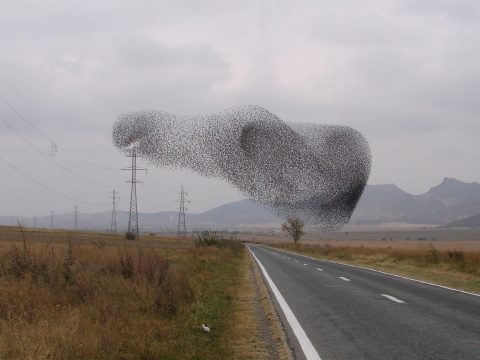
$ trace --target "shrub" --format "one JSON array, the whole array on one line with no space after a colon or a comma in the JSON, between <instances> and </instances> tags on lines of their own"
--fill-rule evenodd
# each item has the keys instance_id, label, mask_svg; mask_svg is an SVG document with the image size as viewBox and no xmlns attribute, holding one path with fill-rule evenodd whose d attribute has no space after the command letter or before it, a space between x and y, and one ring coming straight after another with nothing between
<instances>
[{"instance_id":1,"label":"shrub","mask_svg":"<svg viewBox=\"0 0 480 360\"><path fill-rule=\"evenodd\" d=\"M439 261L439 255L438 251L435 246L431 243L429 243L426 247L425 257L425 261L428 263L433 263L437 264Z\"/></svg>"},{"instance_id":2,"label":"shrub","mask_svg":"<svg viewBox=\"0 0 480 360\"><path fill-rule=\"evenodd\" d=\"M127 231L125 234L125 238L128 240L135 240L136 238L136 234L133 232Z\"/></svg>"},{"instance_id":3,"label":"shrub","mask_svg":"<svg viewBox=\"0 0 480 360\"><path fill-rule=\"evenodd\" d=\"M194 295L192 287L189 284L188 280L184 271L177 269L170 268L163 278L159 283L158 291L153 304L155 311L170 316L176 315L180 307L184 304L188 304L194 299Z\"/></svg>"},{"instance_id":4,"label":"shrub","mask_svg":"<svg viewBox=\"0 0 480 360\"><path fill-rule=\"evenodd\" d=\"M221 247L225 246L222 240L215 231L203 231L203 232L197 235L197 237L196 244L202 246L212 246Z\"/></svg>"},{"instance_id":5,"label":"shrub","mask_svg":"<svg viewBox=\"0 0 480 360\"><path fill-rule=\"evenodd\" d=\"M456 268L460 270L465 270L466 264L466 260L464 252L459 250L451 250L447 251L447 256L450 261L453 265Z\"/></svg>"},{"instance_id":6,"label":"shrub","mask_svg":"<svg viewBox=\"0 0 480 360\"><path fill-rule=\"evenodd\" d=\"M122 251L124 252L120 252L119 257L120 272L123 277L127 279L127 278L131 278L134 274L134 262L133 258L130 253L126 250Z\"/></svg>"},{"instance_id":7,"label":"shrub","mask_svg":"<svg viewBox=\"0 0 480 360\"><path fill-rule=\"evenodd\" d=\"M73 265L75 260L73 252L73 247L71 242L70 241L67 248L67 252L65 260L63 264L63 276L66 283L73 283L74 281L74 277L73 273L72 268Z\"/></svg>"}]
</instances>

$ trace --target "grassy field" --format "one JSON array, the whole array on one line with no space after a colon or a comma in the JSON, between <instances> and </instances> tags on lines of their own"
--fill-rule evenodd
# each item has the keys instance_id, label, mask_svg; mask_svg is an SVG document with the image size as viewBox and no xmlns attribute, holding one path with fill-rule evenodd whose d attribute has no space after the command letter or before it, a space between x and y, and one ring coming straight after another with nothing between
<instances>
[{"instance_id":1,"label":"grassy field","mask_svg":"<svg viewBox=\"0 0 480 360\"><path fill-rule=\"evenodd\" d=\"M240 322L233 322L235 306L248 264L246 249L239 242L226 241L208 246L201 246L190 240L184 241L148 236L139 241L126 241L117 235L55 231L30 230L4 226L0 230L0 359L218 359L243 358L244 341L251 341L258 330L255 326L243 338L235 335ZM210 334L201 330L202 322L211 328ZM252 311L247 307L244 311L253 320Z\"/></svg>"},{"instance_id":2,"label":"grassy field","mask_svg":"<svg viewBox=\"0 0 480 360\"><path fill-rule=\"evenodd\" d=\"M353 230L347 226L342 231L334 232L319 232L309 229L305 229L306 233L302 238L302 243L307 244L326 244L344 246L342 245L358 246L363 245L369 247L399 247L412 249L423 247L430 242L434 243L436 248L448 250L453 248L467 250L480 251L480 229L441 229L437 228L421 229L407 228L403 229L363 230L359 230L358 227ZM223 233L226 238L232 236L243 241L264 242L283 242L288 243L292 241L285 233L281 231L279 225L275 231L245 231L225 232Z\"/></svg>"},{"instance_id":3,"label":"grassy field","mask_svg":"<svg viewBox=\"0 0 480 360\"><path fill-rule=\"evenodd\" d=\"M476 250L465 250L457 247L459 243L453 242L442 242L441 250L437 247L437 243L430 242L416 243L409 243L392 241L385 246L384 242L372 241L366 246L357 242L346 243L338 241L333 245L327 242L308 243L295 246L291 243L283 242L268 242L269 245L283 249L296 252L314 257L328 259L346 263L359 265L428 281L443 285L474 292L480 293L480 252L477 245Z\"/></svg>"}]
</instances>

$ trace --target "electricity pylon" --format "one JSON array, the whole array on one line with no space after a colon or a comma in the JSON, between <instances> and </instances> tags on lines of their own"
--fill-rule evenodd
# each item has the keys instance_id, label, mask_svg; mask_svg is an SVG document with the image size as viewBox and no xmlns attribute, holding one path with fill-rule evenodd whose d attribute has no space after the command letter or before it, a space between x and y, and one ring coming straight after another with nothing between
<instances>
[{"instance_id":1,"label":"electricity pylon","mask_svg":"<svg viewBox=\"0 0 480 360\"><path fill-rule=\"evenodd\" d=\"M119 200L118 193L116 190L113 190L112 201L112 209L111 228L111 232L117 233L116 214L116 205L117 205Z\"/></svg>"},{"instance_id":2,"label":"electricity pylon","mask_svg":"<svg viewBox=\"0 0 480 360\"><path fill-rule=\"evenodd\" d=\"M136 184L142 182L137 180L136 173L137 171L148 170L144 168L137 168L137 155L136 150L134 147L128 157L132 158L131 159L131 167L127 168L123 168L122 170L131 170L131 179L126 182L131 183L131 194L130 201L129 220L128 225L127 234L133 235L133 239L138 240L139 238L138 208L137 203L137 197Z\"/></svg>"},{"instance_id":3,"label":"electricity pylon","mask_svg":"<svg viewBox=\"0 0 480 360\"><path fill-rule=\"evenodd\" d=\"M177 238L181 238L182 236L185 240L186 238L186 230L185 211L189 209L185 209L185 203L190 203L190 201L186 201L184 196L189 194L185 192L184 191L183 184L181 187L181 192L179 193L180 197L180 200L176 201L180 203L179 206L178 226L177 231Z\"/></svg>"},{"instance_id":4,"label":"electricity pylon","mask_svg":"<svg viewBox=\"0 0 480 360\"><path fill-rule=\"evenodd\" d=\"M74 231L76 232L78 229L78 210L77 212L78 208L77 205L75 205L74 210Z\"/></svg>"}]
</instances>

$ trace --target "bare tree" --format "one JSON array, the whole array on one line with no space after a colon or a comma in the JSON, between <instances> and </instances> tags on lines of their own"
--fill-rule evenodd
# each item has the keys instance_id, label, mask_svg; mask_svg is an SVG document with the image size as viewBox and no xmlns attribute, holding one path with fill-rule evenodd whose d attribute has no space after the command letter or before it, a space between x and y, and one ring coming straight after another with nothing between
<instances>
[{"instance_id":1,"label":"bare tree","mask_svg":"<svg viewBox=\"0 0 480 360\"><path fill-rule=\"evenodd\" d=\"M299 218L295 217L289 217L286 222L282 224L282 231L286 231L293 239L296 246L301 237L305 234L303 230L304 226L304 224Z\"/></svg>"}]
</instances>

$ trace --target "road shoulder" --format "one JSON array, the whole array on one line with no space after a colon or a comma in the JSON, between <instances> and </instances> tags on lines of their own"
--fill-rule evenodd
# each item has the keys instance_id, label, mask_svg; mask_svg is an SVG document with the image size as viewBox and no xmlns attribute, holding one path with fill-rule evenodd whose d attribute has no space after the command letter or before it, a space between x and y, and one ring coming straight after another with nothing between
<instances>
[{"instance_id":1,"label":"road shoulder","mask_svg":"<svg viewBox=\"0 0 480 360\"><path fill-rule=\"evenodd\" d=\"M245 248L247 253L242 263L242 283L237 292L236 298L234 300L234 315L232 319L232 327L234 328L235 338L231 340L235 356L235 359L244 359L293 360L292 352L288 345L285 332L268 290L257 266L249 251Z\"/></svg>"}]
</instances>

